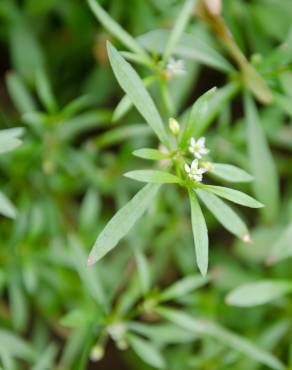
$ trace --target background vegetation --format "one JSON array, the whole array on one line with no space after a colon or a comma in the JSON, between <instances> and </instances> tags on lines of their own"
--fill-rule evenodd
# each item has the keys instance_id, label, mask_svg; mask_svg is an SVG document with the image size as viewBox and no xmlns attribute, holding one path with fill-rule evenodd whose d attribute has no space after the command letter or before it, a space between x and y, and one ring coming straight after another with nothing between
<instances>
[{"instance_id":1,"label":"background vegetation","mask_svg":"<svg viewBox=\"0 0 292 370\"><path fill-rule=\"evenodd\" d=\"M292 128L291 124L292 106L292 0L227 0L221 1L131 0L82 1L74 0L1 0L0 5L0 103L0 321L0 365L4 370L33 369L77 370L86 369L169 369L231 370L292 369L292 299L292 274L291 267L292 245ZM133 151L147 147L158 149L157 138L119 86L117 73L113 61L109 62L106 45L108 39L133 66L151 95L171 141L175 136L168 128L168 118L175 117L182 131L189 123L193 137L205 136L212 161L240 167L253 176L253 181L229 185L251 195L265 206L259 209L227 208L220 203L202 207L209 233L209 271L203 277L197 269L188 194L177 184L164 185L141 218L112 252L91 267L86 266L88 255L97 237L111 218L144 185L122 175L127 172L143 168L166 169L133 155ZM184 60L185 74L170 73L167 63L171 57ZM213 183L228 186L226 180L236 180L234 171L219 173ZM237 213L245 221L251 233L241 234L238 230L246 227L238 224ZM198 225L193 224L195 239ZM216 85L214 90L196 99Z\"/></svg>"}]
</instances>

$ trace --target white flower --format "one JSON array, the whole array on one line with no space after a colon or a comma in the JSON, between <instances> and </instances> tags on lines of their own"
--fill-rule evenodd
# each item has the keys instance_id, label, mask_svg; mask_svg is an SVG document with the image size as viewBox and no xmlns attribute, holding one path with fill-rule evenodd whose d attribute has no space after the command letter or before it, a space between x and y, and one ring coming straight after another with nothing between
<instances>
[{"instance_id":1,"label":"white flower","mask_svg":"<svg viewBox=\"0 0 292 370\"><path fill-rule=\"evenodd\" d=\"M197 140L197 142L193 137L190 139L190 143L189 150L196 158L201 159L202 157L202 155L209 153L209 151L205 146L205 137L202 137Z\"/></svg>"},{"instance_id":2,"label":"white flower","mask_svg":"<svg viewBox=\"0 0 292 370\"><path fill-rule=\"evenodd\" d=\"M187 164L185 162L185 170L190 178L196 181L196 182L200 182L202 181L203 173L205 173L207 170L204 168L198 168L199 162L198 164L198 159L194 159L192 162L191 167Z\"/></svg>"},{"instance_id":3,"label":"white flower","mask_svg":"<svg viewBox=\"0 0 292 370\"><path fill-rule=\"evenodd\" d=\"M183 60L179 59L177 59L177 60L171 57L171 59L170 57L166 66L166 69L171 75L176 76L174 75L180 76L185 74L186 72L185 68L185 64Z\"/></svg>"}]
</instances>

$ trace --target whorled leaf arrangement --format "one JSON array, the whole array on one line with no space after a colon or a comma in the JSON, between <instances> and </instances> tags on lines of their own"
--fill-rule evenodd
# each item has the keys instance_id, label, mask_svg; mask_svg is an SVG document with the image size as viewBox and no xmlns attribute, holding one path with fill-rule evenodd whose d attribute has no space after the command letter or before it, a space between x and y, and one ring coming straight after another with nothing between
<instances>
[{"instance_id":1,"label":"whorled leaf arrangement","mask_svg":"<svg viewBox=\"0 0 292 370\"><path fill-rule=\"evenodd\" d=\"M202 201L224 227L229 231L246 242L250 241L248 230L245 224L232 208L221 199L222 198L237 204L253 208L260 208L264 205L246 194L232 188L206 184L205 176L218 177L231 182L247 182L252 180L252 176L241 169L229 164L213 163L206 147L204 137L194 138L197 127L208 113L208 104L210 100L216 93L216 88L209 90L194 103L186 123L182 127L174 118L170 117L168 132L151 97L137 73L115 48L112 44L108 43L108 55L114 73L120 85L131 101L157 136L164 149L144 148L137 150L134 154L145 159L158 161L158 166L153 169L137 170L126 173L125 176L148 184L134 196L131 201L118 211L105 227L98 237L88 257L88 265L92 265L114 248L151 204L159 189L162 184L176 184L185 189L189 196L191 211L191 220L194 238L197 265L202 275L206 275L208 268L208 254L209 246L207 225L199 201Z\"/></svg>"}]
</instances>

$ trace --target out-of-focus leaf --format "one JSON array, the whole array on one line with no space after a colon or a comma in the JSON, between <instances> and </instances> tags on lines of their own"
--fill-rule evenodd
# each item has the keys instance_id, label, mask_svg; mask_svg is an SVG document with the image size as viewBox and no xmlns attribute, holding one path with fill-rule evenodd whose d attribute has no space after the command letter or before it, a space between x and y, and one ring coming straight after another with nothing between
<instances>
[{"instance_id":1,"label":"out-of-focus leaf","mask_svg":"<svg viewBox=\"0 0 292 370\"><path fill-rule=\"evenodd\" d=\"M146 53L136 40L127 32L114 20L108 15L98 3L96 0L88 0L88 3L92 11L96 17L106 29L126 46L135 53L140 55L148 61L150 59Z\"/></svg>"},{"instance_id":2,"label":"out-of-focus leaf","mask_svg":"<svg viewBox=\"0 0 292 370\"><path fill-rule=\"evenodd\" d=\"M36 90L38 94L39 98L48 112L53 113L57 111L58 107L54 96L52 90L48 77L43 68L38 68L37 72L36 73L36 78L35 82L36 86Z\"/></svg>"},{"instance_id":3,"label":"out-of-focus leaf","mask_svg":"<svg viewBox=\"0 0 292 370\"><path fill-rule=\"evenodd\" d=\"M194 275L190 276L188 276L181 279L176 282L162 292L159 296L159 301L162 302L170 300L179 298L180 297L190 293L190 292L199 288L203 286L209 282L209 278L200 276Z\"/></svg>"},{"instance_id":4,"label":"out-of-focus leaf","mask_svg":"<svg viewBox=\"0 0 292 370\"><path fill-rule=\"evenodd\" d=\"M166 365L165 361L159 351L152 343L133 334L128 334L127 337L130 345L134 351L143 361L151 366L152 366L159 369L164 369Z\"/></svg>"},{"instance_id":5,"label":"out-of-focus leaf","mask_svg":"<svg viewBox=\"0 0 292 370\"><path fill-rule=\"evenodd\" d=\"M201 63L224 72L228 72L233 71L233 68L229 62L215 50L200 38L194 35L184 33L176 45L173 54L179 57ZM163 54L170 35L170 31L159 29L160 30L151 31L138 37L137 39L140 44L150 52L156 54L156 53Z\"/></svg>"},{"instance_id":6,"label":"out-of-focus leaf","mask_svg":"<svg viewBox=\"0 0 292 370\"><path fill-rule=\"evenodd\" d=\"M247 141L251 170L251 172L254 178L253 186L255 195L265 206L262 211L264 218L268 223L276 219L279 211L279 183L277 170L262 127L255 104L250 96L246 94L245 99L245 109L247 129Z\"/></svg>"},{"instance_id":7,"label":"out-of-focus leaf","mask_svg":"<svg viewBox=\"0 0 292 370\"><path fill-rule=\"evenodd\" d=\"M108 223L98 237L92 249L88 258L88 264L91 265L99 260L117 245L120 239L124 237L135 223L143 214L149 206L156 195L161 185L157 184L148 184L140 190L127 204L118 211Z\"/></svg>"},{"instance_id":8,"label":"out-of-focus leaf","mask_svg":"<svg viewBox=\"0 0 292 370\"><path fill-rule=\"evenodd\" d=\"M284 295L288 293L292 292L292 283L288 281L267 280L259 281L258 282L245 284L236 288L227 295L226 300L227 303L234 306L247 307L259 305L267 303Z\"/></svg>"},{"instance_id":9,"label":"out-of-focus leaf","mask_svg":"<svg viewBox=\"0 0 292 370\"><path fill-rule=\"evenodd\" d=\"M279 238L273 246L271 250L270 254L267 259L267 263L273 264L287 258L292 257L292 223L290 223L284 231L280 238Z\"/></svg>"},{"instance_id":10,"label":"out-of-focus leaf","mask_svg":"<svg viewBox=\"0 0 292 370\"><path fill-rule=\"evenodd\" d=\"M149 291L151 283L151 276L150 267L145 255L144 254L141 250L136 247L134 247L135 258L137 267L138 275L139 273L140 282L143 293L144 294L145 294Z\"/></svg>"},{"instance_id":11,"label":"out-of-focus leaf","mask_svg":"<svg viewBox=\"0 0 292 370\"><path fill-rule=\"evenodd\" d=\"M162 316L168 320L181 327L197 334L208 336L245 355L275 370L284 370L285 368L283 364L275 357L269 353L258 347L253 343L241 337L210 321L203 319L195 319L190 315L173 309L157 308L156 311Z\"/></svg>"},{"instance_id":12,"label":"out-of-focus leaf","mask_svg":"<svg viewBox=\"0 0 292 370\"><path fill-rule=\"evenodd\" d=\"M138 181L152 183L157 183L161 184L166 183L181 183L182 181L180 178L170 173L162 171L156 170L137 170L135 171L131 171L124 174L124 176Z\"/></svg>"},{"instance_id":13,"label":"out-of-focus leaf","mask_svg":"<svg viewBox=\"0 0 292 370\"><path fill-rule=\"evenodd\" d=\"M12 128L14 129L10 129L2 130L0 132L0 154L6 152L10 151L16 148L21 145L21 141L19 138L22 134L24 129L20 128Z\"/></svg>"},{"instance_id":14,"label":"out-of-focus leaf","mask_svg":"<svg viewBox=\"0 0 292 370\"><path fill-rule=\"evenodd\" d=\"M155 106L153 101L140 78L134 69L124 59L112 45L108 42L108 53L111 65L115 75L121 87L127 94L137 109L156 134L162 143L169 147L169 139L161 118Z\"/></svg>"},{"instance_id":15,"label":"out-of-focus leaf","mask_svg":"<svg viewBox=\"0 0 292 370\"><path fill-rule=\"evenodd\" d=\"M240 191L233 189L220 186L207 185L203 185L202 187L205 191L213 193L232 202L248 207L253 208L260 208L264 206L264 205L248 195Z\"/></svg>"},{"instance_id":16,"label":"out-of-focus leaf","mask_svg":"<svg viewBox=\"0 0 292 370\"><path fill-rule=\"evenodd\" d=\"M233 165L217 163L212 163L212 166L210 172L220 178L227 181L232 182L249 182L253 180L253 177L250 175L245 171Z\"/></svg>"},{"instance_id":17,"label":"out-of-focus leaf","mask_svg":"<svg viewBox=\"0 0 292 370\"><path fill-rule=\"evenodd\" d=\"M179 15L178 16L171 32L167 41L163 55L163 59L165 63L166 62L170 56L171 56L175 49L176 45L180 39L186 27L194 9L195 4L196 0L186 0L183 5Z\"/></svg>"},{"instance_id":18,"label":"out-of-focus leaf","mask_svg":"<svg viewBox=\"0 0 292 370\"><path fill-rule=\"evenodd\" d=\"M32 368L32 370L47 370L52 369L55 357L56 357L58 349L56 345L53 343L49 345L39 357L37 362L36 363Z\"/></svg>"},{"instance_id":19,"label":"out-of-focus leaf","mask_svg":"<svg viewBox=\"0 0 292 370\"><path fill-rule=\"evenodd\" d=\"M89 292L99 305L105 309L107 308L107 303L105 293L96 269L88 269L86 263L86 254L82 247L77 238L71 235L69 239L70 246L72 251L72 260L78 272L83 283L84 289Z\"/></svg>"},{"instance_id":20,"label":"out-of-focus leaf","mask_svg":"<svg viewBox=\"0 0 292 370\"><path fill-rule=\"evenodd\" d=\"M235 235L242 239L248 238L249 233L247 228L245 224L235 212L228 205L215 195L200 189L197 189L196 192L200 198L209 210L222 225L229 231Z\"/></svg>"},{"instance_id":21,"label":"out-of-focus leaf","mask_svg":"<svg viewBox=\"0 0 292 370\"><path fill-rule=\"evenodd\" d=\"M151 160L161 160L169 158L169 154L168 153L164 153L156 149L148 148L144 148L133 151L133 155L134 155L141 158Z\"/></svg>"},{"instance_id":22,"label":"out-of-focus leaf","mask_svg":"<svg viewBox=\"0 0 292 370\"><path fill-rule=\"evenodd\" d=\"M87 310L77 309L71 311L64 316L62 317L60 321L62 325L72 328L85 328L89 325L96 319L95 315L91 312Z\"/></svg>"},{"instance_id":23,"label":"out-of-focus leaf","mask_svg":"<svg viewBox=\"0 0 292 370\"><path fill-rule=\"evenodd\" d=\"M14 357L28 361L33 361L37 359L38 355L31 345L27 343L27 342L20 338L15 334L11 332L4 329L0 329L0 345L1 349L12 355Z\"/></svg>"},{"instance_id":24,"label":"out-of-focus leaf","mask_svg":"<svg viewBox=\"0 0 292 370\"><path fill-rule=\"evenodd\" d=\"M194 241L196 253L196 259L198 267L202 275L204 276L207 274L208 264L208 251L209 247L208 236L208 232L205 220L195 193L193 190L189 190L189 196L191 208L191 218L193 234Z\"/></svg>"},{"instance_id":25,"label":"out-of-focus leaf","mask_svg":"<svg viewBox=\"0 0 292 370\"><path fill-rule=\"evenodd\" d=\"M1 192L0 193L0 214L10 218L15 218L17 214L17 210L16 209L9 199Z\"/></svg>"},{"instance_id":26,"label":"out-of-focus leaf","mask_svg":"<svg viewBox=\"0 0 292 370\"><path fill-rule=\"evenodd\" d=\"M6 82L8 90L12 100L19 112L23 114L29 112L35 111L37 109L34 101L31 95L21 77L17 73L13 72L9 72L6 76Z\"/></svg>"}]
</instances>

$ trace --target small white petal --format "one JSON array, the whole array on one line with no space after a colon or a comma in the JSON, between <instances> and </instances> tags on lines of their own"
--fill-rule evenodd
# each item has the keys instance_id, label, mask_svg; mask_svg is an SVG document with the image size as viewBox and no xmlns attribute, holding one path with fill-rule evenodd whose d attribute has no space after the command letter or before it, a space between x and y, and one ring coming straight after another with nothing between
<instances>
[{"instance_id":1,"label":"small white petal","mask_svg":"<svg viewBox=\"0 0 292 370\"><path fill-rule=\"evenodd\" d=\"M202 157L200 153L201 152L195 152L194 154L196 158L201 159Z\"/></svg>"},{"instance_id":2,"label":"small white petal","mask_svg":"<svg viewBox=\"0 0 292 370\"><path fill-rule=\"evenodd\" d=\"M205 145L205 137L202 137L197 140L198 145L203 146Z\"/></svg>"},{"instance_id":3,"label":"small white petal","mask_svg":"<svg viewBox=\"0 0 292 370\"><path fill-rule=\"evenodd\" d=\"M191 136L190 142L191 146L195 146L196 144L196 140L192 137Z\"/></svg>"}]
</instances>

